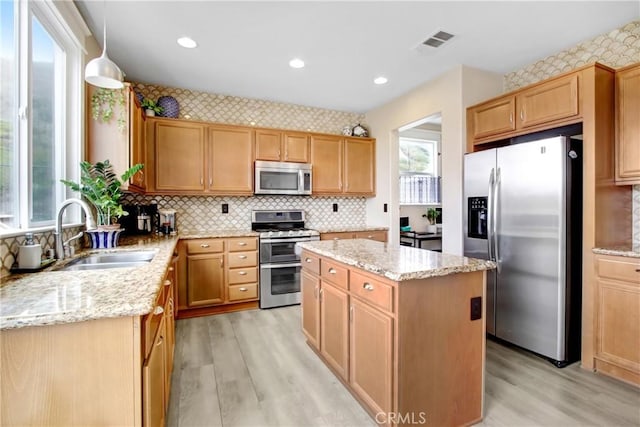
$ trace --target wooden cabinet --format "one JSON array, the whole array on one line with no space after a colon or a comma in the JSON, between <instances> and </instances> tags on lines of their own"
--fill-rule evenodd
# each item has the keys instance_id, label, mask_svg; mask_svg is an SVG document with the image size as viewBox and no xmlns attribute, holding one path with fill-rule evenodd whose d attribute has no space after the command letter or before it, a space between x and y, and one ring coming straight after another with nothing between
<instances>
[{"instance_id":1,"label":"wooden cabinet","mask_svg":"<svg viewBox=\"0 0 640 427\"><path fill-rule=\"evenodd\" d=\"M209 127L209 137L208 191L218 194L226 194L249 195L253 194L253 151L252 130L244 128L223 128Z\"/></svg>"},{"instance_id":2,"label":"wooden cabinet","mask_svg":"<svg viewBox=\"0 0 640 427\"><path fill-rule=\"evenodd\" d=\"M470 298L483 296L485 272L475 272L396 282L304 249L302 256L302 328L310 344L335 374L341 378L377 422L385 425L379 414L413 414L426 416L426 425L471 425L481 420L482 406L485 331L483 320L469 320Z\"/></svg>"},{"instance_id":3,"label":"wooden cabinet","mask_svg":"<svg viewBox=\"0 0 640 427\"><path fill-rule=\"evenodd\" d=\"M146 177L145 173L148 167L145 157L144 147L145 139L145 116L130 86L127 82L122 90L113 92L116 100L111 119L107 122L92 117L92 105L91 98L99 91L105 91L92 85L86 85L87 101L86 146L86 159L93 163L109 160L113 164L115 173L120 177L125 170L138 163L146 165L143 169L131 178L129 182L123 183L123 189L138 192L144 191L146 187ZM117 98L122 95L123 103L118 102Z\"/></svg>"},{"instance_id":4,"label":"wooden cabinet","mask_svg":"<svg viewBox=\"0 0 640 427\"><path fill-rule=\"evenodd\" d=\"M258 279L258 253L257 238L252 236L244 237L201 239L190 239L180 241L178 245L179 259L184 260L178 270L178 283L181 288L178 292L178 298L180 310L180 317L193 317L194 315L211 314L211 311L198 311L193 309L216 308L223 312L222 306L251 302L255 303L258 299L259 294ZM186 299L186 304L179 303L181 299Z\"/></svg>"},{"instance_id":5,"label":"wooden cabinet","mask_svg":"<svg viewBox=\"0 0 640 427\"><path fill-rule=\"evenodd\" d=\"M256 150L255 156L256 160L277 161L307 163L309 162L309 137L306 133L286 131L284 132L276 130L266 129L256 129L256 140L255 144Z\"/></svg>"},{"instance_id":6,"label":"wooden cabinet","mask_svg":"<svg viewBox=\"0 0 640 427\"><path fill-rule=\"evenodd\" d=\"M351 322L350 345L351 358L350 363L350 384L357 393L375 413L390 413L392 409L392 395L393 385L391 380L393 353L393 319L374 308L356 299L352 299L351 306Z\"/></svg>"},{"instance_id":7,"label":"wooden cabinet","mask_svg":"<svg viewBox=\"0 0 640 427\"><path fill-rule=\"evenodd\" d=\"M640 386L640 259L634 258L598 255L596 259L596 339L595 364L596 370Z\"/></svg>"},{"instance_id":8,"label":"wooden cabinet","mask_svg":"<svg viewBox=\"0 0 640 427\"><path fill-rule=\"evenodd\" d=\"M368 239L383 242L387 242L387 230L373 230L369 231L343 232L320 233L320 240L332 240L355 239Z\"/></svg>"},{"instance_id":9,"label":"wooden cabinet","mask_svg":"<svg viewBox=\"0 0 640 427\"><path fill-rule=\"evenodd\" d=\"M155 178L153 187L148 186L148 192L179 194L209 194L249 195L253 194L253 131L248 128L229 126L209 126L202 123L171 119L154 118L147 121L147 156L153 165L153 171L147 172Z\"/></svg>"},{"instance_id":10,"label":"wooden cabinet","mask_svg":"<svg viewBox=\"0 0 640 427\"><path fill-rule=\"evenodd\" d=\"M357 138L345 138L344 153L344 193L348 194L367 195L375 195L375 140L371 139Z\"/></svg>"},{"instance_id":11,"label":"wooden cabinet","mask_svg":"<svg viewBox=\"0 0 640 427\"><path fill-rule=\"evenodd\" d=\"M165 368L166 364L165 357L166 352L165 333L165 321L163 319L158 333L154 341L149 355L142 368L143 388L143 411L144 409L143 424L146 427L163 426L165 422L165 396L168 392L165 388Z\"/></svg>"},{"instance_id":12,"label":"wooden cabinet","mask_svg":"<svg viewBox=\"0 0 640 427\"><path fill-rule=\"evenodd\" d=\"M367 138L346 138L341 136L321 135L311 135L311 161L313 169L313 194L334 194L363 195L368 196L375 195L375 140Z\"/></svg>"},{"instance_id":13,"label":"wooden cabinet","mask_svg":"<svg viewBox=\"0 0 640 427\"><path fill-rule=\"evenodd\" d=\"M467 109L467 121L468 147L472 149L473 145L505 139L518 135L551 128L580 121L581 115L579 92L580 84L580 72L573 72L537 83L515 92L492 99Z\"/></svg>"},{"instance_id":14,"label":"wooden cabinet","mask_svg":"<svg viewBox=\"0 0 640 427\"><path fill-rule=\"evenodd\" d=\"M616 97L616 148L615 152L616 162L616 183L625 185L640 184L640 63L616 71L615 77Z\"/></svg>"}]
</instances>

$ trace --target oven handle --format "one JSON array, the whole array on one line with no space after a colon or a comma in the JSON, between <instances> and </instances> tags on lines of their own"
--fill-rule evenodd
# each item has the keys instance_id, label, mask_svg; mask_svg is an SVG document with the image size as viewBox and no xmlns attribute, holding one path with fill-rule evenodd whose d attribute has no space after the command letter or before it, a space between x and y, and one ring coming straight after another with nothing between
<instances>
[{"instance_id":1,"label":"oven handle","mask_svg":"<svg viewBox=\"0 0 640 427\"><path fill-rule=\"evenodd\" d=\"M319 236L314 236L311 238L304 238L296 237L280 239L260 239L260 243L262 244L266 243L270 244L274 243L305 242L313 241L317 241L319 240Z\"/></svg>"},{"instance_id":2,"label":"oven handle","mask_svg":"<svg viewBox=\"0 0 640 427\"><path fill-rule=\"evenodd\" d=\"M260 267L262 269L272 269L276 268L295 267L300 267L303 265L299 262L295 263L291 263L271 264L261 264Z\"/></svg>"}]
</instances>

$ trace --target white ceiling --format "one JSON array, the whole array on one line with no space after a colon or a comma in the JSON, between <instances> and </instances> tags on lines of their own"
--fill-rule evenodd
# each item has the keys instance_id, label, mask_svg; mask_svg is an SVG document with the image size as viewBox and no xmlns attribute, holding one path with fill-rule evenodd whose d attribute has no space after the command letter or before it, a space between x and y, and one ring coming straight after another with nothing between
<instances>
[{"instance_id":1,"label":"white ceiling","mask_svg":"<svg viewBox=\"0 0 640 427\"><path fill-rule=\"evenodd\" d=\"M84 0L75 2L101 46L103 9L106 5L108 54L125 71L127 80L164 85L214 93L261 99L354 112L366 112L403 94L460 64L504 74L640 18L640 1L497 2L365 1L286 2L152 1L102 1ZM440 29L456 35L453 40L436 50L415 47ZM195 49L184 49L177 45L176 39L184 34L194 38L200 45ZM308 64L302 69L291 69L287 62L294 57L301 57ZM385 75L390 81L382 86L373 85L373 78Z\"/></svg>"}]
</instances>

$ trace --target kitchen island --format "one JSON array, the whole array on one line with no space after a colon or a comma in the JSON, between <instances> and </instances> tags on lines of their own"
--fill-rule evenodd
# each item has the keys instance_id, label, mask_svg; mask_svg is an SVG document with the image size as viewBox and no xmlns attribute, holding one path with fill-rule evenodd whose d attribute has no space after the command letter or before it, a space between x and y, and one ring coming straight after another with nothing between
<instances>
[{"instance_id":1,"label":"kitchen island","mask_svg":"<svg viewBox=\"0 0 640 427\"><path fill-rule=\"evenodd\" d=\"M492 262L360 239L298 243L302 253L302 327L308 343L379 424L396 425L420 424L429 425L469 425L482 420L485 346L485 270L496 267Z\"/></svg>"}]
</instances>

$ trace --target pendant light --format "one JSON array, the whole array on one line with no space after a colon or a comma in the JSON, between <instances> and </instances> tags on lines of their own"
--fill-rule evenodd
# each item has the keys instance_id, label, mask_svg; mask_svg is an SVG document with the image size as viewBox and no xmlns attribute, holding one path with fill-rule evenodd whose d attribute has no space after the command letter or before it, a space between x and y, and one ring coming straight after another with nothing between
<instances>
[{"instance_id":1,"label":"pendant light","mask_svg":"<svg viewBox=\"0 0 640 427\"><path fill-rule=\"evenodd\" d=\"M123 82L123 73L120 69L107 55L106 19L106 2L103 2L103 38L104 48L101 56L92 60L86 65L85 72L85 81L97 87L112 89L120 89L124 87Z\"/></svg>"}]
</instances>

